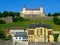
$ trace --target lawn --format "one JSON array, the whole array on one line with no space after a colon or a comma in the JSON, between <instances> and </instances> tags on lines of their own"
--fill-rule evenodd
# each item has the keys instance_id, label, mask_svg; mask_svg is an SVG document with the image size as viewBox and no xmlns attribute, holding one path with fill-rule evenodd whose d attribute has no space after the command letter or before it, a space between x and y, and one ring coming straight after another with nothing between
<instances>
[{"instance_id":1,"label":"lawn","mask_svg":"<svg viewBox=\"0 0 60 45\"><path fill-rule=\"evenodd\" d=\"M43 22L47 24L50 24L51 25L53 30L56 31L60 31L60 25L55 25L53 21L54 20L39 20L35 21L32 20L28 21L16 22L5 24L0 24L0 30L4 30L4 29L16 26L22 27L26 29L28 26L28 24L34 23L38 23Z\"/></svg>"}]
</instances>

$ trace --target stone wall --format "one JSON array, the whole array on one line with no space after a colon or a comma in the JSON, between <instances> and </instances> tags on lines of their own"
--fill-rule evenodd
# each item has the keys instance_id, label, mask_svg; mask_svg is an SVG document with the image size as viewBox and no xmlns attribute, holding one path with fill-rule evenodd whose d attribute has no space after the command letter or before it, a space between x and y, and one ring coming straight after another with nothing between
<instances>
[{"instance_id":1,"label":"stone wall","mask_svg":"<svg viewBox=\"0 0 60 45\"><path fill-rule=\"evenodd\" d=\"M12 16L7 16L9 17L4 17L0 18L0 20L7 22L5 23L9 23L13 22Z\"/></svg>"},{"instance_id":2,"label":"stone wall","mask_svg":"<svg viewBox=\"0 0 60 45\"><path fill-rule=\"evenodd\" d=\"M50 17L46 16L44 17L36 16L27 16L26 14L25 19L36 20L52 20L53 18L54 17Z\"/></svg>"},{"instance_id":3,"label":"stone wall","mask_svg":"<svg viewBox=\"0 0 60 45\"><path fill-rule=\"evenodd\" d=\"M0 40L0 45L13 45L12 40L6 41Z\"/></svg>"},{"instance_id":4,"label":"stone wall","mask_svg":"<svg viewBox=\"0 0 60 45\"><path fill-rule=\"evenodd\" d=\"M46 42L48 43L44 42L39 42L35 43L30 43L27 45L60 45L60 42Z\"/></svg>"}]
</instances>

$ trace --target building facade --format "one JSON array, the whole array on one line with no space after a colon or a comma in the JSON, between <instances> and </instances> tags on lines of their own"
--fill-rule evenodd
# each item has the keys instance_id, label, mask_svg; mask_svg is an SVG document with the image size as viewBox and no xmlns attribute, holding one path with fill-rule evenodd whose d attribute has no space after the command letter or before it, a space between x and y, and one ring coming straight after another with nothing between
<instances>
[{"instance_id":1,"label":"building facade","mask_svg":"<svg viewBox=\"0 0 60 45\"><path fill-rule=\"evenodd\" d=\"M28 37L26 33L24 32L17 32L13 37L13 45L28 45Z\"/></svg>"},{"instance_id":2,"label":"building facade","mask_svg":"<svg viewBox=\"0 0 60 45\"><path fill-rule=\"evenodd\" d=\"M60 33L58 37L58 42L60 42Z\"/></svg>"},{"instance_id":3,"label":"building facade","mask_svg":"<svg viewBox=\"0 0 60 45\"><path fill-rule=\"evenodd\" d=\"M10 34L13 36L18 32L25 32L25 30L21 27L13 27L8 30L10 30Z\"/></svg>"},{"instance_id":4,"label":"building facade","mask_svg":"<svg viewBox=\"0 0 60 45\"><path fill-rule=\"evenodd\" d=\"M28 31L28 42L54 42L54 39L51 26L46 24L46 25L41 23L39 24L31 24L29 25L27 31L28 29L27 33Z\"/></svg>"},{"instance_id":5,"label":"building facade","mask_svg":"<svg viewBox=\"0 0 60 45\"><path fill-rule=\"evenodd\" d=\"M41 7L38 9L28 9L24 6L22 10L21 12L20 10L20 16L24 18L34 18L32 17L36 18L41 17L45 17L45 14L43 10L43 6L39 6Z\"/></svg>"}]
</instances>

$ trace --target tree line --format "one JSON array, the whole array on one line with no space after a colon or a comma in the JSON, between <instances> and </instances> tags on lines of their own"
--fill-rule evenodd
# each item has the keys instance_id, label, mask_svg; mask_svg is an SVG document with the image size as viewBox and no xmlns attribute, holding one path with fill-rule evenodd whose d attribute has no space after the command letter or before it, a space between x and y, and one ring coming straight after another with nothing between
<instances>
[{"instance_id":1,"label":"tree line","mask_svg":"<svg viewBox=\"0 0 60 45\"><path fill-rule=\"evenodd\" d=\"M13 23L14 22L26 21L30 19L26 19L22 17L21 18L19 12L13 12L9 11L11 12L5 11L4 12L0 12L0 18L10 16L12 16ZM0 19L0 24L5 24L5 22L1 20Z\"/></svg>"},{"instance_id":2,"label":"tree line","mask_svg":"<svg viewBox=\"0 0 60 45\"><path fill-rule=\"evenodd\" d=\"M14 12L8 11L10 12L7 11L3 11L5 12L0 12L0 18L3 17L12 16L13 18L13 22L17 22L29 20L30 19L26 19L22 17L20 17L19 12ZM52 13L54 14L48 13L48 16L53 16L53 20L55 24L60 25L60 19L58 19L58 16L60 16L60 13ZM5 22L1 20L0 19L0 24L4 24ZM56 22L56 20L57 20L57 21Z\"/></svg>"},{"instance_id":3,"label":"tree line","mask_svg":"<svg viewBox=\"0 0 60 45\"><path fill-rule=\"evenodd\" d=\"M0 18L3 17L12 16L13 17L17 17L15 16L19 17L19 12L13 12L9 11L11 12L5 11L4 12L0 12Z\"/></svg>"},{"instance_id":4,"label":"tree line","mask_svg":"<svg viewBox=\"0 0 60 45\"><path fill-rule=\"evenodd\" d=\"M56 25L60 25L60 18L59 20L58 16L54 16L53 19L53 20Z\"/></svg>"},{"instance_id":5,"label":"tree line","mask_svg":"<svg viewBox=\"0 0 60 45\"><path fill-rule=\"evenodd\" d=\"M60 13L52 13L54 14L48 13L47 16L60 16Z\"/></svg>"},{"instance_id":6,"label":"tree line","mask_svg":"<svg viewBox=\"0 0 60 45\"><path fill-rule=\"evenodd\" d=\"M53 13L55 14L48 13L48 14L49 17L53 16L53 21L56 25L60 25L60 19L57 17L60 16L60 13Z\"/></svg>"}]
</instances>

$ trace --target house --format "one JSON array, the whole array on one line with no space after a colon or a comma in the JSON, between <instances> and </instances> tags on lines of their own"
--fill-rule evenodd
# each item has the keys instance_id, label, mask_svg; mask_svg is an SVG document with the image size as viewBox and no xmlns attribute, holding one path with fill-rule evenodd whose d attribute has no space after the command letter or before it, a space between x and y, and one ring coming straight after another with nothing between
<instances>
[{"instance_id":1,"label":"house","mask_svg":"<svg viewBox=\"0 0 60 45\"><path fill-rule=\"evenodd\" d=\"M51 26L48 24L41 23L39 24L29 24L27 29L28 35L28 42L54 42L54 39Z\"/></svg>"},{"instance_id":2,"label":"house","mask_svg":"<svg viewBox=\"0 0 60 45\"><path fill-rule=\"evenodd\" d=\"M21 27L13 27L11 28L10 29L10 33L13 37L16 33L17 32L25 32L25 30Z\"/></svg>"},{"instance_id":3,"label":"house","mask_svg":"<svg viewBox=\"0 0 60 45\"><path fill-rule=\"evenodd\" d=\"M39 9L34 8L36 9L27 9L25 5L24 5L23 9L20 11L20 15L21 17L29 19L29 18L33 18L34 16L34 18L38 17L36 18L41 17L45 17L46 16L43 10L43 7L42 4L39 8Z\"/></svg>"},{"instance_id":4,"label":"house","mask_svg":"<svg viewBox=\"0 0 60 45\"><path fill-rule=\"evenodd\" d=\"M14 35L13 40L13 45L28 45L28 37L26 33L24 32L18 32Z\"/></svg>"}]
</instances>

